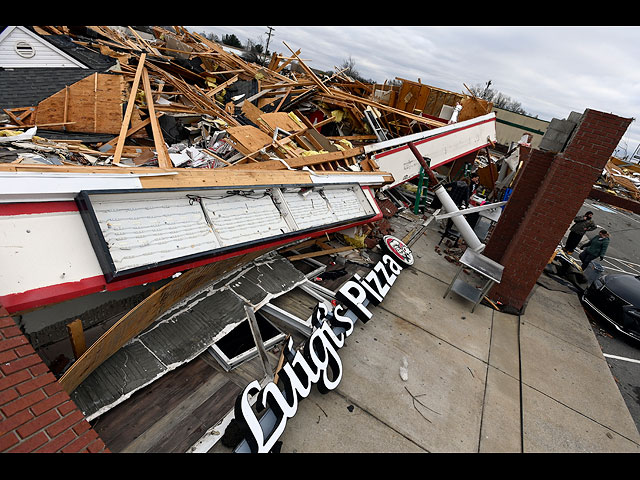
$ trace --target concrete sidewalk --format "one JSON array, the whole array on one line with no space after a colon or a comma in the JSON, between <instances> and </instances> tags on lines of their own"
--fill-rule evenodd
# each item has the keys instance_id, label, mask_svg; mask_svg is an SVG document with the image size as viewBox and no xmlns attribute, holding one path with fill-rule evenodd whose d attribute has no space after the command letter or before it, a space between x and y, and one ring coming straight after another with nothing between
<instances>
[{"instance_id":1,"label":"concrete sidewalk","mask_svg":"<svg viewBox=\"0 0 640 480\"><path fill-rule=\"evenodd\" d=\"M324 396L314 388L310 396L300 402L297 414L288 421L281 439L283 452L640 452L640 436L615 382L576 294L535 285L523 315L511 315L480 305L471 314L471 303L453 294L442 298L458 267L433 251L440 238L435 224L411 245L415 258L414 266L403 271L387 296L378 307L372 307L373 317L366 325L359 323L339 353L343 364L343 377L339 387ZM394 235L400 238L415 225L400 219ZM406 358L408 379L401 379L400 370Z\"/></svg>"}]
</instances>

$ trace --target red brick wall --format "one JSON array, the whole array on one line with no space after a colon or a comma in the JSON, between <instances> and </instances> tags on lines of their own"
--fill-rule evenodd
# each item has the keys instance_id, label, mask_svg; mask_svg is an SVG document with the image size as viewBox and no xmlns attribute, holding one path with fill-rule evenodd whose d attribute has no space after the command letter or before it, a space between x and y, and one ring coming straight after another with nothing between
<instances>
[{"instance_id":1,"label":"red brick wall","mask_svg":"<svg viewBox=\"0 0 640 480\"><path fill-rule=\"evenodd\" d=\"M613 206L619 207L633 212L640 215L640 202L627 198L612 194L611 193L593 188L589 194L589 198L601 201Z\"/></svg>"},{"instance_id":2,"label":"red brick wall","mask_svg":"<svg viewBox=\"0 0 640 480\"><path fill-rule=\"evenodd\" d=\"M513 191L508 201L508 208L504 209L500 220L495 227L483 254L500 263L505 252L511 240L515 235L538 192L540 186L554 158L554 154L520 146L520 160L524 161L513 186Z\"/></svg>"},{"instance_id":3,"label":"red brick wall","mask_svg":"<svg viewBox=\"0 0 640 480\"><path fill-rule=\"evenodd\" d=\"M4 308L0 305L0 452L20 453L35 452L41 453L108 452L107 448L69 396L60 386L55 377L34 350L13 319Z\"/></svg>"},{"instance_id":4,"label":"red brick wall","mask_svg":"<svg viewBox=\"0 0 640 480\"><path fill-rule=\"evenodd\" d=\"M532 151L525 168L520 173L512 195L485 249L485 254L505 266L502 281L491 289L489 297L519 310L523 307L538 278L593 186L605 165L631 121L614 115L587 109L574 135L564 152L555 154Z\"/></svg>"}]
</instances>

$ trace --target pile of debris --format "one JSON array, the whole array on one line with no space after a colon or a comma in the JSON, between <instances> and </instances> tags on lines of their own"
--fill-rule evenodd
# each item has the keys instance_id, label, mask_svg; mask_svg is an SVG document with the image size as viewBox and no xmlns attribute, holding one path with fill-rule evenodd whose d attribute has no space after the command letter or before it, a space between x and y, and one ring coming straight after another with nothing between
<instances>
[{"instance_id":1,"label":"pile of debris","mask_svg":"<svg viewBox=\"0 0 640 480\"><path fill-rule=\"evenodd\" d=\"M637 201L640 201L640 166L633 164L628 164L619 159L612 157L607 163L599 182L596 186L601 188L610 193Z\"/></svg>"},{"instance_id":2,"label":"pile of debris","mask_svg":"<svg viewBox=\"0 0 640 480\"><path fill-rule=\"evenodd\" d=\"M6 27L5 31L18 28L80 59L92 58L93 69L66 69L84 71L85 76L36 102L3 109L7 122L0 129L0 162L19 164L151 166L166 168L302 169L340 171L372 171L376 168L365 155L363 145L443 126L447 120L442 118L458 101L464 106L457 120L473 118L491 111L491 104L476 98L401 79L394 85L365 84L338 71L329 75L313 70L284 42L291 53L285 56L274 52L267 66L246 61L223 46L183 27L34 26L30 27ZM36 125L32 135L23 136Z\"/></svg>"}]
</instances>

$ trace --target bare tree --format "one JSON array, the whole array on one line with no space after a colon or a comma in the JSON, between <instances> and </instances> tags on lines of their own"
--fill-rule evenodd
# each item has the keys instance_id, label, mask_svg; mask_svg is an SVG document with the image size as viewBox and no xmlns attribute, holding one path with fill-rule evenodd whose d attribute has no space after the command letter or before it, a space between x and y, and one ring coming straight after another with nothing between
<instances>
[{"instance_id":1,"label":"bare tree","mask_svg":"<svg viewBox=\"0 0 640 480\"><path fill-rule=\"evenodd\" d=\"M508 96L500 92L490 88L492 82L490 80L485 84L476 84L468 89L477 97L492 103L495 107L517 113L526 115L527 113L522 107L520 103L512 99Z\"/></svg>"},{"instance_id":2,"label":"bare tree","mask_svg":"<svg viewBox=\"0 0 640 480\"><path fill-rule=\"evenodd\" d=\"M344 60L340 67L342 73L358 81L365 83L375 83L375 81L371 79L366 79L362 77L355 67L356 61L350 56Z\"/></svg>"}]
</instances>

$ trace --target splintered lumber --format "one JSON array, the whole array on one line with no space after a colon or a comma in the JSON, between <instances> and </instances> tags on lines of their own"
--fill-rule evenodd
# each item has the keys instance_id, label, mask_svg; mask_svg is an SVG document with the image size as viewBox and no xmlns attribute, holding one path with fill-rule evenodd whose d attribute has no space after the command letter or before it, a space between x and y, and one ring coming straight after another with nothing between
<instances>
[{"instance_id":1,"label":"splintered lumber","mask_svg":"<svg viewBox=\"0 0 640 480\"><path fill-rule=\"evenodd\" d=\"M283 43L292 53L293 57L297 60L299 64L303 69L311 78L316 84L322 90L326 93L330 93L329 89L315 74L298 56L284 41Z\"/></svg>"},{"instance_id":2,"label":"splintered lumber","mask_svg":"<svg viewBox=\"0 0 640 480\"><path fill-rule=\"evenodd\" d=\"M317 154L286 159L286 161L274 160L270 160L249 164L237 164L226 168L235 169L241 169L245 168L258 170L281 169L286 169L288 165L291 168L297 168L310 167L323 164L329 162L335 162L348 159L364 153L364 147L357 147L348 150Z\"/></svg>"},{"instance_id":3,"label":"splintered lumber","mask_svg":"<svg viewBox=\"0 0 640 480\"><path fill-rule=\"evenodd\" d=\"M151 118L147 118L134 126L127 130L124 136L126 139L141 129L145 127L151 123ZM122 132L120 136L114 138L100 147L100 151L106 152L110 150L122 138ZM164 114L162 113L158 113L157 116L158 119ZM125 139L122 139L123 144ZM114 161L116 160L114 155ZM118 156L118 162L120 157Z\"/></svg>"}]
</instances>

